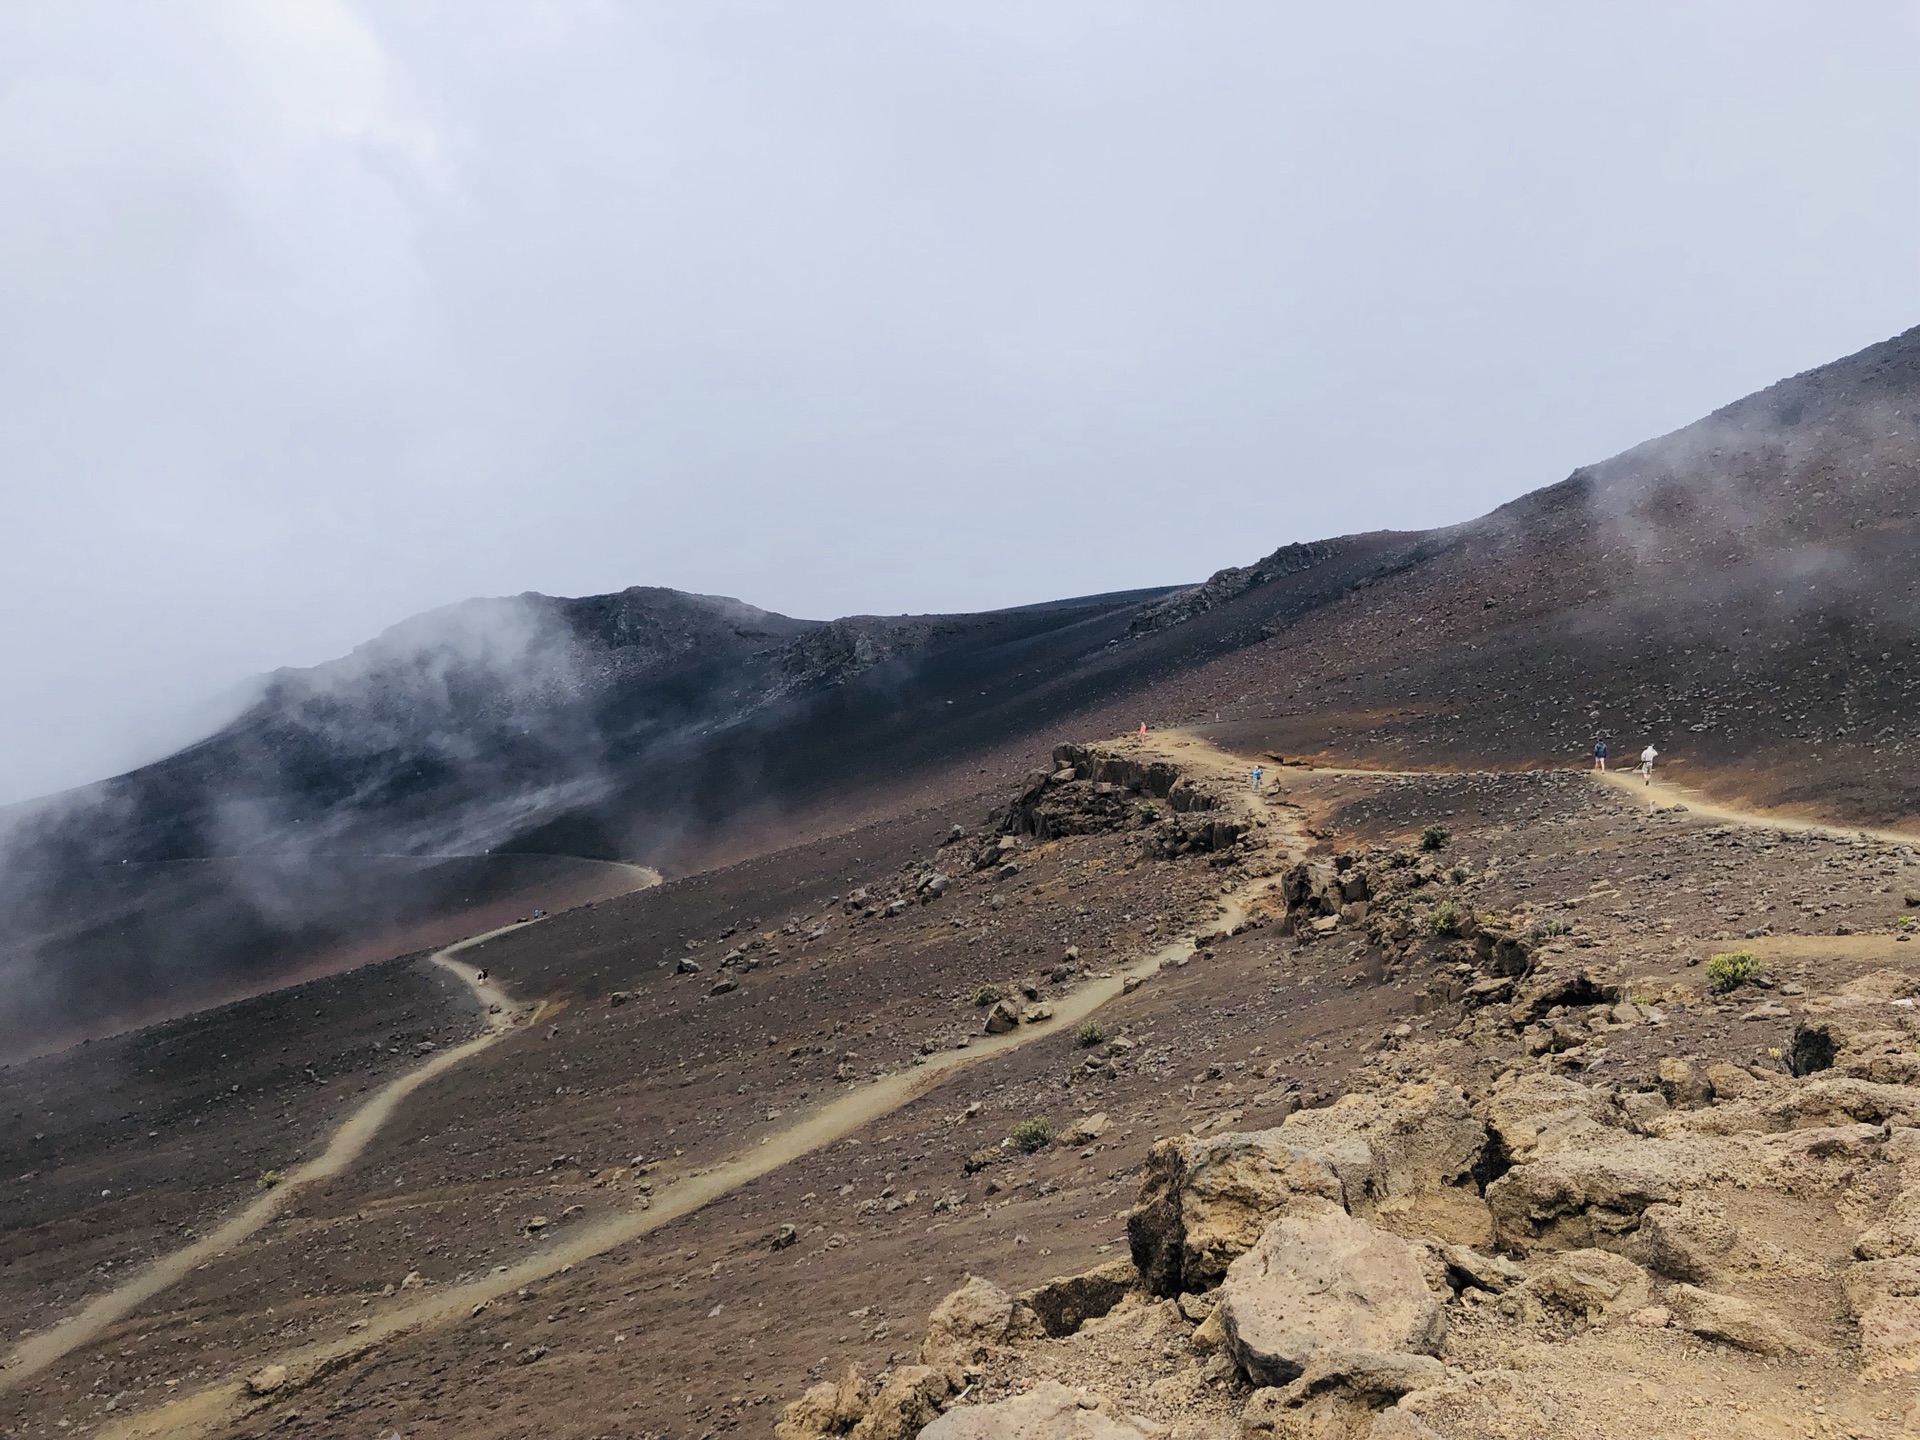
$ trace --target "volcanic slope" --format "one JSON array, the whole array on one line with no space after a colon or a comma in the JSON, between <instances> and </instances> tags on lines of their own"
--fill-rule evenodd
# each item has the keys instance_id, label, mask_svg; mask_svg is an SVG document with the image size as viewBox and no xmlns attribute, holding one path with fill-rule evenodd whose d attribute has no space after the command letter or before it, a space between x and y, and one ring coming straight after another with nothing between
<instances>
[{"instance_id":1,"label":"volcanic slope","mask_svg":"<svg viewBox=\"0 0 1920 1440\"><path fill-rule=\"evenodd\" d=\"M685 873L921 804L936 804L1014 772L1036 738L1130 727L1134 720L1224 723L1209 733L1235 748L1395 767L1556 764L1608 737L1617 761L1652 741L1669 767L1740 803L1885 825L1914 812L1916 593L1911 567L1920 467L1920 329L1779 384L1470 523L1429 533L1380 532L1294 546L1186 589L1135 591L979 615L793 620L731 600L640 588L598 598L477 601L405 623L340 663L276 676L256 707L214 738L129 776L11 813L0 952L9 1000L0 1033L97 1033L369 953L443 941L473 882L435 858L521 851L623 860ZM580 891L518 886L520 909L577 902ZM173 861L251 857L230 875Z\"/></svg>"},{"instance_id":2,"label":"volcanic slope","mask_svg":"<svg viewBox=\"0 0 1920 1440\"><path fill-rule=\"evenodd\" d=\"M1361 776L1282 768L1255 812L1240 758L1173 736L1164 751L1113 743L1115 760L1182 766L1186 810L1103 780L1097 753L1044 781L582 909L476 947L468 956L547 1015L419 1091L360 1158L246 1243L0 1399L16 1433L59 1433L58 1421L128 1434L674 1435L770 1428L781 1404L854 1361L876 1378L907 1372L935 1302L971 1272L1017 1294L1053 1276L1150 1258L1154 1137L1189 1132L1201 1143L1276 1126L1305 1149L1383 1133L1440 1135L1440 1158L1377 1149L1379 1178L1336 1144L1351 1221L1410 1245L1448 1325L1436 1375L1407 1359L1410 1401L1334 1377L1297 1401L1249 1385L1242 1359L1201 1323L1226 1290L1202 1267L1184 1301L1139 1278L1118 1285L1116 1319L1071 1335L963 1335L965 1410L1062 1378L1186 1436L1327 1406L1372 1425L1383 1402L1452 1440L1538 1423L1604 1433L1778 1434L1777 1421L1890 1436L1914 1395L1876 1286L1900 1215L1902 1126L1920 1118L1919 1054L1899 1019L1916 987L1904 898L1920 877L1913 848L1840 834L1726 826L1567 771ZM981 987L1062 1013L1090 977L1198 930L1146 983L1095 1010L1098 1036L1031 1019L1032 1042L939 1075L896 1108L625 1243L543 1268L538 1258L651 1206L836 1100L893 1084L982 1030ZM133 1260L98 1230L49 1223L87 1210L86 1183L52 1156L16 1199L40 1279L6 1308L39 1331ZM133 1201L163 1236L218 1190L245 1204L252 1177L186 1153ZM1612 1166L1586 1201L1542 1209L1571 1141ZM14 1109L45 1104L77 1056L8 1071ZM237 1103L182 1109L162 1138L198 1128L207 1144L243 1118ZM1738 947L1763 968L1727 995L1712 992L1701 962ZM1220 934L1221 892L1255 896L1251 925ZM1037 1116L1053 1134L1030 1153L1004 1140ZM273 1056L291 1028L250 1027L253 1046ZM514 1288L464 1303L502 1265ZM389 1003L370 991L357 1014L371 1028ZM1665 1173L1682 1154L1706 1156L1701 1174ZM1437 852L1416 843L1436 823L1451 833ZM424 1306L434 1323L386 1328Z\"/></svg>"}]
</instances>

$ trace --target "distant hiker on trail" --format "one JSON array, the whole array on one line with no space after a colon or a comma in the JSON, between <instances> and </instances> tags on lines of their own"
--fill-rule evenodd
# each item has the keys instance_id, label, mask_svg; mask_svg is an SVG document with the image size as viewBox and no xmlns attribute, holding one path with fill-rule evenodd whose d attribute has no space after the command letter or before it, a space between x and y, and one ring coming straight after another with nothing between
<instances>
[{"instance_id":1,"label":"distant hiker on trail","mask_svg":"<svg viewBox=\"0 0 1920 1440\"><path fill-rule=\"evenodd\" d=\"M1145 737L1148 732L1147 724L1143 721L1139 725L1137 734L1141 737Z\"/></svg>"},{"instance_id":2,"label":"distant hiker on trail","mask_svg":"<svg viewBox=\"0 0 1920 1440\"><path fill-rule=\"evenodd\" d=\"M1263 777L1263 767L1257 764L1252 767L1250 774L1251 786L1257 792L1261 785Z\"/></svg>"},{"instance_id":3,"label":"distant hiker on trail","mask_svg":"<svg viewBox=\"0 0 1920 1440\"><path fill-rule=\"evenodd\" d=\"M1596 740L1593 750L1594 768L1596 772L1605 773L1608 749L1605 739Z\"/></svg>"},{"instance_id":4,"label":"distant hiker on trail","mask_svg":"<svg viewBox=\"0 0 1920 1440\"><path fill-rule=\"evenodd\" d=\"M1658 753L1650 742L1641 753L1639 768L1643 775L1646 784L1650 786L1655 761Z\"/></svg>"}]
</instances>

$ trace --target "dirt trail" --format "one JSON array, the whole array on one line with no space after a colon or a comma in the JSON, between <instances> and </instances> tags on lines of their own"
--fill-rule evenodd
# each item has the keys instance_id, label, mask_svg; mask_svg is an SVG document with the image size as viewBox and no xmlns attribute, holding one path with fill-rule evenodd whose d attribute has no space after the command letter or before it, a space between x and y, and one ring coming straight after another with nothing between
<instances>
[{"instance_id":1,"label":"dirt trail","mask_svg":"<svg viewBox=\"0 0 1920 1440\"><path fill-rule=\"evenodd\" d=\"M831 1101L727 1160L677 1178L650 1199L545 1245L540 1254L510 1268L369 1317L366 1327L343 1337L256 1359L253 1368L281 1364L288 1374L268 1398L255 1397L241 1377L128 1416L100 1431L102 1440L147 1440L151 1437L198 1437L232 1425L252 1411L279 1400L398 1336L471 1318L494 1299L634 1240L799 1157L846 1137L928 1093L951 1076L1030 1043L1067 1032L1139 981L1194 954L1198 944L1192 935L1175 939L1053 1001L1054 1019L974 1041L967 1049L941 1052L910 1069L880 1077ZM1266 823L1275 860L1296 858L1307 846L1296 816L1254 793L1239 758L1193 737L1163 731L1146 745L1131 743L1128 750L1176 759L1189 773L1217 784L1230 808ZM1278 869L1219 896L1214 920L1198 932L1238 927L1279 880ZM443 955L433 957L473 982L468 972Z\"/></svg>"},{"instance_id":2,"label":"dirt trail","mask_svg":"<svg viewBox=\"0 0 1920 1440\"><path fill-rule=\"evenodd\" d=\"M402 1101L422 1085L497 1042L527 1014L475 968L450 958L456 953L538 921L518 922L460 941L430 956L431 961L462 979L481 1003L487 1020L483 1034L439 1054L382 1087L337 1127L320 1155L294 1169L239 1212L193 1244L158 1259L118 1287L93 1299L75 1314L20 1342L0 1363L0 1391L10 1389L96 1336L211 1258L223 1254L265 1226L309 1185L337 1174L356 1159Z\"/></svg>"},{"instance_id":3,"label":"dirt trail","mask_svg":"<svg viewBox=\"0 0 1920 1440\"><path fill-rule=\"evenodd\" d=\"M1920 832L1841 826L1823 822L1756 811L1713 801L1696 792L1656 778L1648 784L1637 771L1595 773L1595 781L1642 801L1663 806L1683 805L1689 813L1708 820L1801 833L1813 833L1845 839L1863 837L1895 844L1920 844Z\"/></svg>"}]
</instances>

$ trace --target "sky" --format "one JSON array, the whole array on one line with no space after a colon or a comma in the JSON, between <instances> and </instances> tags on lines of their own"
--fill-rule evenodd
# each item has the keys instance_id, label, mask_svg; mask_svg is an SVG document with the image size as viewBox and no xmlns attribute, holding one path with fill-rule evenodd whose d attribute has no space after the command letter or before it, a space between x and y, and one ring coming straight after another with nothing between
<instances>
[{"instance_id":1,"label":"sky","mask_svg":"<svg viewBox=\"0 0 1920 1440\"><path fill-rule=\"evenodd\" d=\"M978 609L1199 578L1297 539L1460 521L1776 380L1920 323L1920 16L1911 0L1515 3L1049 0L608 3L604 0L19 1L0 15L0 801L50 792L151 760L223 722L263 671L333 658L410 614L475 595L599 593L644 583L733 596L798 616Z\"/></svg>"}]
</instances>

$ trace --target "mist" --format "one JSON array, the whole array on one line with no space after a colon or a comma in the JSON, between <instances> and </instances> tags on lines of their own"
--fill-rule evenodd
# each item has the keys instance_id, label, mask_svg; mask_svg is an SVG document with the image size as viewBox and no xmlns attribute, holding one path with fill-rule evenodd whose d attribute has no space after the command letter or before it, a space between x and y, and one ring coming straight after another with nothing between
<instances>
[{"instance_id":1,"label":"mist","mask_svg":"<svg viewBox=\"0 0 1920 1440\"><path fill-rule=\"evenodd\" d=\"M161 8L83 1L0 13L0 503L10 543L0 574L0 800L50 792L156 758L244 709L248 677L340 656L403 617L478 595L595 594L644 583L733 596L794 616L971 610L1199 578L1298 539L1454 522L1910 323L1919 309L1916 18L1911 5L1625 4L1588 12L1520 6L817 5L187 3Z\"/></svg>"}]
</instances>

